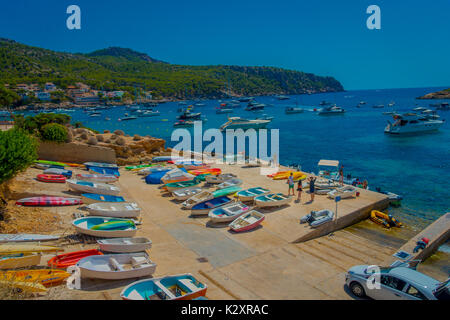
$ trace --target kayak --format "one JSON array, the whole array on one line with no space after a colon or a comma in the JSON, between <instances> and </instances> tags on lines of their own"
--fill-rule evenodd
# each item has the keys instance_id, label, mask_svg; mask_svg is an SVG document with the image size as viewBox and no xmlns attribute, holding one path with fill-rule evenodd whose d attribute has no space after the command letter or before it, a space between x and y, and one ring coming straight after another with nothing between
<instances>
[{"instance_id":1,"label":"kayak","mask_svg":"<svg viewBox=\"0 0 450 320\"><path fill-rule=\"evenodd\" d=\"M63 167L67 166L66 165L65 163L53 161L43 160L37 160L36 163L46 164L49 165L53 165Z\"/></svg>"},{"instance_id":2,"label":"kayak","mask_svg":"<svg viewBox=\"0 0 450 320\"><path fill-rule=\"evenodd\" d=\"M60 238L59 236L48 235L34 234L0 234L0 243L7 242L34 242L47 241L51 241L56 240Z\"/></svg>"},{"instance_id":3,"label":"kayak","mask_svg":"<svg viewBox=\"0 0 450 320\"><path fill-rule=\"evenodd\" d=\"M29 282L25 282L6 280L0 280L0 286L4 288L9 288L7 287L19 289L25 292L34 292L32 293L41 292L46 292L47 290L43 285L39 283Z\"/></svg>"},{"instance_id":4,"label":"kayak","mask_svg":"<svg viewBox=\"0 0 450 320\"><path fill-rule=\"evenodd\" d=\"M0 272L0 280L5 281L17 282L36 283L43 285L45 287L49 287L58 285L62 283L66 279L70 276L70 273L61 270L45 269L38 269L36 270L28 270L12 271L8 271Z\"/></svg>"},{"instance_id":5,"label":"kayak","mask_svg":"<svg viewBox=\"0 0 450 320\"><path fill-rule=\"evenodd\" d=\"M286 173L275 175L273 178L273 180L279 180L288 179L291 173L291 172L284 172ZM306 175L302 172L292 172L293 176L294 180L299 181L297 180L302 180L306 179Z\"/></svg>"},{"instance_id":6,"label":"kayak","mask_svg":"<svg viewBox=\"0 0 450 320\"><path fill-rule=\"evenodd\" d=\"M66 179L66 177L62 175L44 174L38 174L36 178L37 180L42 182L57 183L65 183Z\"/></svg>"},{"instance_id":7,"label":"kayak","mask_svg":"<svg viewBox=\"0 0 450 320\"><path fill-rule=\"evenodd\" d=\"M135 226L134 222L130 220L120 220L122 221L116 220L118 221L110 221L106 222L96 225L91 228L93 230L125 230L131 228Z\"/></svg>"},{"instance_id":8,"label":"kayak","mask_svg":"<svg viewBox=\"0 0 450 320\"><path fill-rule=\"evenodd\" d=\"M205 169L201 169L191 170L187 172L189 173L198 176L198 175L205 174L217 175L221 174L221 169L219 168L209 168Z\"/></svg>"},{"instance_id":9,"label":"kayak","mask_svg":"<svg viewBox=\"0 0 450 320\"><path fill-rule=\"evenodd\" d=\"M59 247L53 246L48 246L36 244L0 244L0 255L22 254L26 253L39 252L54 252L61 251L63 250Z\"/></svg>"},{"instance_id":10,"label":"kayak","mask_svg":"<svg viewBox=\"0 0 450 320\"><path fill-rule=\"evenodd\" d=\"M128 166L125 167L126 170L136 170L145 168L154 166L154 164L149 164L145 165L146 164L142 165Z\"/></svg>"},{"instance_id":11,"label":"kayak","mask_svg":"<svg viewBox=\"0 0 450 320\"><path fill-rule=\"evenodd\" d=\"M60 169L64 170L64 167L60 166L46 164L36 163L34 165L35 168L43 170L50 169Z\"/></svg>"},{"instance_id":12,"label":"kayak","mask_svg":"<svg viewBox=\"0 0 450 320\"><path fill-rule=\"evenodd\" d=\"M27 206L64 206L79 205L83 203L81 199L77 198L70 198L51 196L43 196L41 197L36 197L24 198L16 201L16 205Z\"/></svg>"},{"instance_id":13,"label":"kayak","mask_svg":"<svg viewBox=\"0 0 450 320\"><path fill-rule=\"evenodd\" d=\"M60 268L66 268L70 266L74 265L80 260L86 257L94 255L100 255L104 254L96 249L91 249L89 250L83 250L74 252L66 253L56 256L50 259L47 263L49 267Z\"/></svg>"}]
</instances>

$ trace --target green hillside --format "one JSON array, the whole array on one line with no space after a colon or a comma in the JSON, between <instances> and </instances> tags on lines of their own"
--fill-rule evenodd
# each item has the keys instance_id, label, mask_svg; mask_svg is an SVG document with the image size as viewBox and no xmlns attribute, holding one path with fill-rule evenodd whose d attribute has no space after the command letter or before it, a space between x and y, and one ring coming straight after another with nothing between
<instances>
[{"instance_id":1,"label":"green hillside","mask_svg":"<svg viewBox=\"0 0 450 320\"><path fill-rule=\"evenodd\" d=\"M40 48L24 45L11 40L0 38L0 84L37 83L53 82L58 86L64 88L77 82L86 83L95 89L112 90L125 90L134 95L135 87L153 91L155 97L176 98L205 98L224 97L226 92L238 95L291 94L297 94L307 92L342 91L343 87L338 81L331 77L323 77L312 74L272 67L210 66L188 66L171 64L154 59L145 54L128 49L114 47L96 51L89 54L77 54L58 52Z\"/></svg>"}]
</instances>

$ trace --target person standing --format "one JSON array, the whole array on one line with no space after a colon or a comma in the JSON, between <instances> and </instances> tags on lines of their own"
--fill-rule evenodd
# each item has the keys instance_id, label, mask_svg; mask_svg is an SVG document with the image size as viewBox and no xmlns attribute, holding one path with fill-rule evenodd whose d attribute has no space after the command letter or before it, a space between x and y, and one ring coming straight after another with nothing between
<instances>
[{"instance_id":1,"label":"person standing","mask_svg":"<svg viewBox=\"0 0 450 320\"><path fill-rule=\"evenodd\" d=\"M303 191L302 186L302 180L300 180L299 179L297 188L298 196L296 201L297 203L301 202L301 199L302 189Z\"/></svg>"},{"instance_id":2,"label":"person standing","mask_svg":"<svg viewBox=\"0 0 450 320\"><path fill-rule=\"evenodd\" d=\"M293 173L291 172L289 177L288 180L289 189L288 192L288 197L290 194L291 188L292 190L292 195L295 196L294 186L294 182Z\"/></svg>"},{"instance_id":3,"label":"person standing","mask_svg":"<svg viewBox=\"0 0 450 320\"><path fill-rule=\"evenodd\" d=\"M344 176L343 168L344 168L342 164L339 170L339 181L341 185L342 186L343 186L343 182Z\"/></svg>"},{"instance_id":4,"label":"person standing","mask_svg":"<svg viewBox=\"0 0 450 320\"><path fill-rule=\"evenodd\" d=\"M317 178L315 178L311 176L309 180L309 189L311 197L311 202L315 201L314 200L315 190L315 182Z\"/></svg>"}]
</instances>

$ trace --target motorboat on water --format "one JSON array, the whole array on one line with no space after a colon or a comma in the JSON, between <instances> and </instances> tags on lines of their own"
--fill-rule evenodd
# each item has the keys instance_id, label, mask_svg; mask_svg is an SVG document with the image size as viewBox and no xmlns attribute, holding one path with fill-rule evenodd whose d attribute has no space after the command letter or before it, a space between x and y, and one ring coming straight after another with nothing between
<instances>
[{"instance_id":1,"label":"motorboat on water","mask_svg":"<svg viewBox=\"0 0 450 320\"><path fill-rule=\"evenodd\" d=\"M216 110L216 114L222 114L229 113L233 113L233 109L224 107L218 107Z\"/></svg>"},{"instance_id":2,"label":"motorboat on water","mask_svg":"<svg viewBox=\"0 0 450 320\"><path fill-rule=\"evenodd\" d=\"M395 121L394 124L388 121L388 125L385 128L384 132L391 134L404 134L419 133L435 131L439 129L443 125L444 121L442 120L438 120L430 119L423 115L418 115L415 113L407 113L403 114L395 114L393 117Z\"/></svg>"},{"instance_id":3,"label":"motorboat on water","mask_svg":"<svg viewBox=\"0 0 450 320\"><path fill-rule=\"evenodd\" d=\"M251 104L253 105L249 105L244 109L247 111L257 111L262 110L267 106L264 104Z\"/></svg>"},{"instance_id":4,"label":"motorboat on water","mask_svg":"<svg viewBox=\"0 0 450 320\"><path fill-rule=\"evenodd\" d=\"M188 120L180 120L174 123L174 127L193 127L195 123L194 121Z\"/></svg>"},{"instance_id":5,"label":"motorboat on water","mask_svg":"<svg viewBox=\"0 0 450 320\"><path fill-rule=\"evenodd\" d=\"M181 115L177 117L177 119L184 120L199 120L201 117L201 113L193 113L188 110L185 110Z\"/></svg>"},{"instance_id":6,"label":"motorboat on water","mask_svg":"<svg viewBox=\"0 0 450 320\"><path fill-rule=\"evenodd\" d=\"M373 105L372 108L384 108L384 105Z\"/></svg>"},{"instance_id":7,"label":"motorboat on water","mask_svg":"<svg viewBox=\"0 0 450 320\"><path fill-rule=\"evenodd\" d=\"M285 109L285 113L288 114L302 113L304 112L303 108L295 107L286 107Z\"/></svg>"},{"instance_id":8,"label":"motorboat on water","mask_svg":"<svg viewBox=\"0 0 450 320\"><path fill-rule=\"evenodd\" d=\"M345 113L345 110L342 108L335 105L331 106L320 108L318 114L321 115L339 114L341 114Z\"/></svg>"},{"instance_id":9,"label":"motorboat on water","mask_svg":"<svg viewBox=\"0 0 450 320\"><path fill-rule=\"evenodd\" d=\"M290 97L285 95L276 95L275 98L277 98L279 100L286 100L290 99Z\"/></svg>"},{"instance_id":10,"label":"motorboat on water","mask_svg":"<svg viewBox=\"0 0 450 320\"><path fill-rule=\"evenodd\" d=\"M250 120L239 117L229 117L227 122L223 124L220 128L221 131L225 131L227 129L251 129L249 128L255 129L259 129L264 128L273 120L262 119L258 119Z\"/></svg>"}]
</instances>

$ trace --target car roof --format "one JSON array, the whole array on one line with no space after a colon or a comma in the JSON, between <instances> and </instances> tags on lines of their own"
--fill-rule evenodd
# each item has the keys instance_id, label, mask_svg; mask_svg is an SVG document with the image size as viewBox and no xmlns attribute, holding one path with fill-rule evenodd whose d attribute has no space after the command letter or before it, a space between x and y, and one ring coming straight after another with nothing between
<instances>
[{"instance_id":1,"label":"car roof","mask_svg":"<svg viewBox=\"0 0 450 320\"><path fill-rule=\"evenodd\" d=\"M406 279L412 284L427 288L434 290L440 282L428 276L413 269L405 267L395 267L386 272L388 274Z\"/></svg>"}]
</instances>

